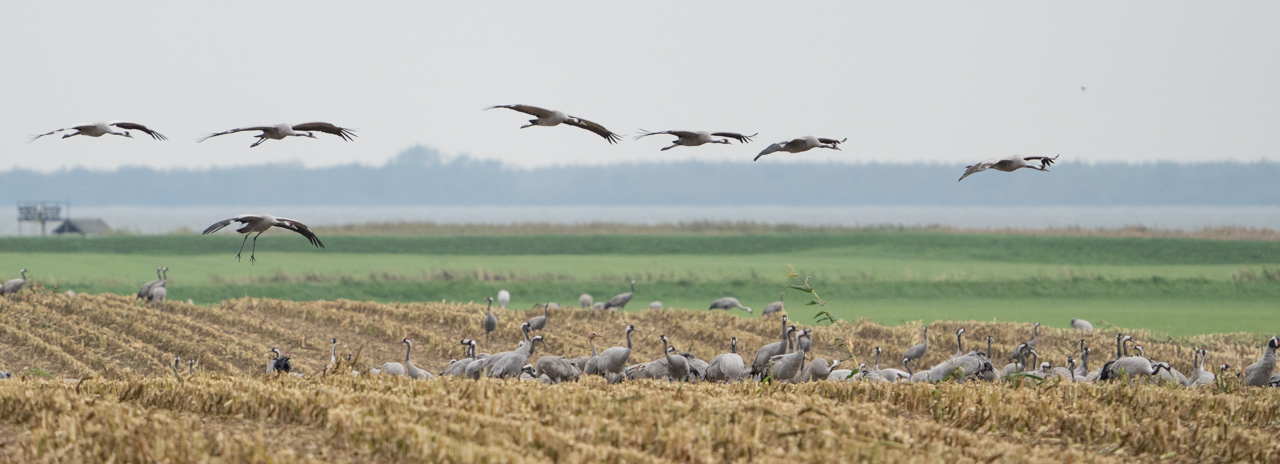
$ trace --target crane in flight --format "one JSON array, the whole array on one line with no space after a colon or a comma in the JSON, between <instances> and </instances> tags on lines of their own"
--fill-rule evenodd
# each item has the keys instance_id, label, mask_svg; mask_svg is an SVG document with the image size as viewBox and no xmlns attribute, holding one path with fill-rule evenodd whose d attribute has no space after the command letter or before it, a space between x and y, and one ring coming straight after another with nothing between
<instances>
[{"instance_id":1,"label":"crane in flight","mask_svg":"<svg viewBox=\"0 0 1280 464\"><path fill-rule=\"evenodd\" d=\"M828 138L819 138L812 136L806 136L787 141L774 143L767 147L752 160L757 161L764 156L772 153L781 151L791 153L798 153L807 151L816 148L825 148L829 149L840 150L839 144L845 142L848 138L839 140Z\"/></svg>"},{"instance_id":2,"label":"crane in flight","mask_svg":"<svg viewBox=\"0 0 1280 464\"><path fill-rule=\"evenodd\" d=\"M284 218L279 218L269 215L261 215L245 214L214 223L203 231L202 235L210 234L218 231L234 222L246 224L235 232L245 234L245 238L236 257L239 262L243 248L243 246L251 233L258 232L254 237L254 245L251 251L251 264L255 262L256 240L262 233L273 227L279 227L296 232L304 236L316 247L324 248L323 244L313 232L304 224L295 220Z\"/></svg>"},{"instance_id":3,"label":"crane in flight","mask_svg":"<svg viewBox=\"0 0 1280 464\"><path fill-rule=\"evenodd\" d=\"M291 126L283 123L272 126L258 126L237 128L217 133L210 134L197 140L198 143L213 137L247 131L261 131L255 136L259 139L249 147L256 147L269 139L274 140L281 140L289 136L316 138L312 132L322 132L338 136L346 141L352 141L355 136L353 129L344 128L325 122L313 122Z\"/></svg>"},{"instance_id":4,"label":"crane in flight","mask_svg":"<svg viewBox=\"0 0 1280 464\"><path fill-rule=\"evenodd\" d=\"M966 166L966 171L958 181L962 181L967 176L990 169L1005 172L1012 172L1022 168L1028 168L1048 172L1047 167L1051 165L1057 160L1058 156L1051 157L1043 156L1018 156L1016 155L1003 158L992 158L977 164ZM1036 161L1040 161L1039 167L1033 164Z\"/></svg>"},{"instance_id":5,"label":"crane in flight","mask_svg":"<svg viewBox=\"0 0 1280 464\"><path fill-rule=\"evenodd\" d=\"M706 131L683 131L673 130L652 132L641 129L642 134L635 137L635 140L652 135L666 134L678 137L671 145L663 148L659 151L665 151L678 146L698 146L710 143L732 144L729 139L734 139L741 143L748 143L758 134L746 135L729 132L720 132L710 133ZM720 139L716 139L712 137L727 137Z\"/></svg>"},{"instance_id":6,"label":"crane in flight","mask_svg":"<svg viewBox=\"0 0 1280 464\"><path fill-rule=\"evenodd\" d=\"M107 134L133 138L129 130L137 130L150 135L153 139L162 141L168 138L159 133L152 130L141 124L123 121L114 121L112 122L97 122L58 129L45 133L32 136L27 142L30 143L44 136L70 130L74 130L75 132L62 135L63 139L79 135L94 137L99 137ZM118 132L112 129L112 127L124 129L124 132Z\"/></svg>"},{"instance_id":7,"label":"crane in flight","mask_svg":"<svg viewBox=\"0 0 1280 464\"><path fill-rule=\"evenodd\" d=\"M544 126L549 127L558 125L562 123L590 131L606 139L611 145L621 140L621 136L594 122L554 110L550 110L528 105L515 104L517 105L497 105L485 109L505 108L531 115L536 118L529 120L529 124L520 127L521 129L534 126Z\"/></svg>"}]
</instances>

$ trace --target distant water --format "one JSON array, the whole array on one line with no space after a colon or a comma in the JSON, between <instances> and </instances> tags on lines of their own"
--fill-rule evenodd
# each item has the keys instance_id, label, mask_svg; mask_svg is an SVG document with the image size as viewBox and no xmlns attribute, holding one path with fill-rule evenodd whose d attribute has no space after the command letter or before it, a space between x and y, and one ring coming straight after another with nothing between
<instances>
[{"instance_id":1,"label":"distant water","mask_svg":"<svg viewBox=\"0 0 1280 464\"><path fill-rule=\"evenodd\" d=\"M914 226L938 225L965 228L1042 228L1055 227L1112 228L1135 226L1174 230L1196 230L1207 227L1233 226L1280 229L1280 207L966 207L896 206L805 207L761 206L703 207L637 206L456 207L436 206L399 207L393 206L361 207L342 206L272 207L139 207L135 206L77 207L73 205L71 212L73 218L101 218L114 228L132 230L146 234L159 234L184 229L199 231L215 221L245 213L270 213L299 220L313 226L377 222L431 222L447 224L468 223L498 224L537 223L574 224L596 222L655 224L700 221L745 221L776 224L859 226L891 225ZM0 218L0 235L19 235L15 209ZM23 223L22 235L39 234L38 224ZM47 227L51 232L56 223Z\"/></svg>"}]
</instances>

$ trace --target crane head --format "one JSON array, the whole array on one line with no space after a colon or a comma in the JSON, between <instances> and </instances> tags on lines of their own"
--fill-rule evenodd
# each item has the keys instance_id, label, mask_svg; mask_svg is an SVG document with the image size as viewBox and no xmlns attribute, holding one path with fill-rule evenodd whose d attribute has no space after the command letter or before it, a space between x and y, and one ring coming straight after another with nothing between
<instances>
[{"instance_id":1,"label":"crane head","mask_svg":"<svg viewBox=\"0 0 1280 464\"><path fill-rule=\"evenodd\" d=\"M130 132L128 131L124 131L121 135L128 138L133 138Z\"/></svg>"}]
</instances>

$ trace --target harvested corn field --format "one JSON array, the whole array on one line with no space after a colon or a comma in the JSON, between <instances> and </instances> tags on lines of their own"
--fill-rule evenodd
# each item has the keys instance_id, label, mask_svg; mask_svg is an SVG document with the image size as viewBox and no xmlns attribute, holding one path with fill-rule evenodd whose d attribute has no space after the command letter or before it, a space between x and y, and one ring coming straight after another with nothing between
<instances>
[{"instance_id":1,"label":"harvested corn field","mask_svg":"<svg viewBox=\"0 0 1280 464\"><path fill-rule=\"evenodd\" d=\"M294 302L245 298L205 307L173 302L152 309L115 295L63 295L37 290L2 300L0 312L0 365L15 372L0 388L0 457L9 461L88 462L194 461L233 462L411 462L424 460L573 462L800 461L850 460L995 462L1262 461L1280 459L1280 398L1275 389L1242 387L1229 372L1212 385L1190 388L1148 384L1076 384L1023 378L1003 383L902 384L855 382L692 384L645 380L610 385L596 375L557 385L512 380L439 378L430 380L352 374L352 370L403 359L402 337L415 340L414 363L437 374L463 351L457 342L466 336L483 340L482 305L441 303L390 305L344 301ZM586 333L600 332L599 349L622 344L624 325L637 326L632 363L657 359L663 349L657 335L665 335L681 350L708 359L727 350L727 338L737 336L744 355L779 337L778 319L741 317L720 312L648 311L617 313L563 308L553 313L544 333L550 355L589 355ZM813 354L857 366L879 345L889 360L920 340L918 326L885 327L863 321L813 326ZM1209 349L1209 363L1242 366L1256 359L1265 337L1242 334L1156 340L1134 333L1149 354L1190 373L1192 347ZM920 364L929 366L951 356L959 326L976 341L992 335L994 359L1000 360L1032 333L1026 324L931 322L930 349ZM1073 330L1042 327L1038 351L1057 366L1082 338L1102 352L1114 339L1115 331L1099 330L1083 336ZM502 322L489 351L511 350L522 337L515 324L542 311L494 310ZM272 346L292 357L297 376L264 374ZM170 368L172 356L197 360L196 368ZM338 339L338 366L330 369L330 338Z\"/></svg>"}]
</instances>

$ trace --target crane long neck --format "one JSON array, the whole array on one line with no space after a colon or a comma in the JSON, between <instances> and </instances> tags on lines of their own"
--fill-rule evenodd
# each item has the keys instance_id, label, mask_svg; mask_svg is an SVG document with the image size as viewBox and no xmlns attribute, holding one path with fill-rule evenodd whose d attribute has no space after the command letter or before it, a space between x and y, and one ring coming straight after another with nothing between
<instances>
[{"instance_id":1,"label":"crane long neck","mask_svg":"<svg viewBox=\"0 0 1280 464\"><path fill-rule=\"evenodd\" d=\"M736 354L737 352L737 343L736 339L732 340L731 341L731 351L729 352Z\"/></svg>"},{"instance_id":2,"label":"crane long neck","mask_svg":"<svg viewBox=\"0 0 1280 464\"><path fill-rule=\"evenodd\" d=\"M959 354L963 354L962 333L958 332L957 335L957 353Z\"/></svg>"},{"instance_id":3,"label":"crane long neck","mask_svg":"<svg viewBox=\"0 0 1280 464\"><path fill-rule=\"evenodd\" d=\"M628 330L626 334L627 347L629 350L632 349L632 340L631 335L632 331Z\"/></svg>"},{"instance_id":4,"label":"crane long neck","mask_svg":"<svg viewBox=\"0 0 1280 464\"><path fill-rule=\"evenodd\" d=\"M987 352L986 354L988 358L992 358L993 357L992 348L991 350L992 342L992 341L990 337L988 337L987 342Z\"/></svg>"},{"instance_id":5,"label":"crane long neck","mask_svg":"<svg viewBox=\"0 0 1280 464\"><path fill-rule=\"evenodd\" d=\"M875 358L873 367L875 368L873 369L879 370L879 361L881 353L878 349L875 354Z\"/></svg>"},{"instance_id":6,"label":"crane long neck","mask_svg":"<svg viewBox=\"0 0 1280 464\"><path fill-rule=\"evenodd\" d=\"M406 343L406 364L408 364L410 359L410 352L412 348L412 343Z\"/></svg>"},{"instance_id":7,"label":"crane long neck","mask_svg":"<svg viewBox=\"0 0 1280 464\"><path fill-rule=\"evenodd\" d=\"M336 363L336 343L333 343L331 347L331 363Z\"/></svg>"},{"instance_id":8,"label":"crane long neck","mask_svg":"<svg viewBox=\"0 0 1280 464\"><path fill-rule=\"evenodd\" d=\"M1122 350L1121 345L1123 342L1123 337L1118 336L1117 338L1116 355L1115 359L1119 359L1122 355Z\"/></svg>"},{"instance_id":9,"label":"crane long neck","mask_svg":"<svg viewBox=\"0 0 1280 464\"><path fill-rule=\"evenodd\" d=\"M591 352L593 357L598 355L598 351L594 344L594 340L593 338L589 338L589 345L591 349Z\"/></svg>"}]
</instances>

